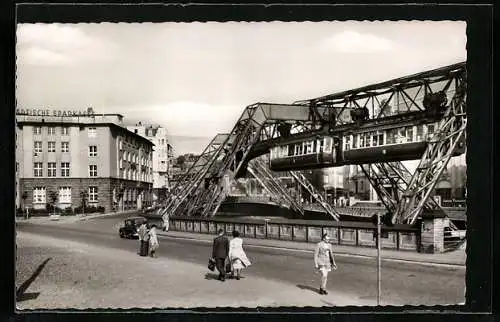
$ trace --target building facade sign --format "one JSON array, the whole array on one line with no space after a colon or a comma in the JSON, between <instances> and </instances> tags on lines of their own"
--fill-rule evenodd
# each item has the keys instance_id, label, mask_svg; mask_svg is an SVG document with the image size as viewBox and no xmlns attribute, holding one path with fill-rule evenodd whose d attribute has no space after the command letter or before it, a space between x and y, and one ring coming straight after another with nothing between
<instances>
[{"instance_id":1,"label":"building facade sign","mask_svg":"<svg viewBox=\"0 0 500 322\"><path fill-rule=\"evenodd\" d=\"M89 109L85 111L67 110L57 110L37 109L16 109L16 115L40 116L45 116L66 117L81 116L85 117L92 116L95 114L93 110Z\"/></svg>"}]
</instances>

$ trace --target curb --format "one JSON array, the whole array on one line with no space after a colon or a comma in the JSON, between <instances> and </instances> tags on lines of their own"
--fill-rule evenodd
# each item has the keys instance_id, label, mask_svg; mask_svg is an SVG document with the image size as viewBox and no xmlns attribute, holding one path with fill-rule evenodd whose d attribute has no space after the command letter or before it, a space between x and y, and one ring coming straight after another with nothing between
<instances>
[{"instance_id":1,"label":"curb","mask_svg":"<svg viewBox=\"0 0 500 322\"><path fill-rule=\"evenodd\" d=\"M131 213L137 212L137 210L128 210L130 211L118 212L110 213L94 215L91 215L78 218L77 221L85 221L91 219L101 218L111 216L116 216L123 215Z\"/></svg>"},{"instance_id":2,"label":"curb","mask_svg":"<svg viewBox=\"0 0 500 322\"><path fill-rule=\"evenodd\" d=\"M430 266L436 266L454 268L464 268L467 266L464 264L450 263L437 262L433 261L422 261L418 260L397 258L391 257L382 258L383 261L387 261L414 264ZM291 251L297 251L311 253L315 250L307 249L290 247L286 247L269 245L260 245L247 242L246 245L252 247L260 248L279 249ZM192 240L207 243L211 243L211 240L196 238L192 237L178 236L167 235L164 231L158 234L158 235L165 238L176 239ZM373 259L377 257L377 256L358 254L350 252L342 251L335 251L336 255L343 257L352 257Z\"/></svg>"}]
</instances>

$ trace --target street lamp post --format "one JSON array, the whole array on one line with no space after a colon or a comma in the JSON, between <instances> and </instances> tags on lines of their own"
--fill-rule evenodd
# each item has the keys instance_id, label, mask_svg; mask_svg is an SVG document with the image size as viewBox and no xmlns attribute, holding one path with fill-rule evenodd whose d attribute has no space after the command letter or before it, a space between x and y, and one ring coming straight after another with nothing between
<instances>
[{"instance_id":1,"label":"street lamp post","mask_svg":"<svg viewBox=\"0 0 500 322\"><path fill-rule=\"evenodd\" d=\"M381 253L380 255L381 249L381 237L380 239L381 233L381 225L380 214L377 214L377 305L380 305L381 291Z\"/></svg>"}]
</instances>

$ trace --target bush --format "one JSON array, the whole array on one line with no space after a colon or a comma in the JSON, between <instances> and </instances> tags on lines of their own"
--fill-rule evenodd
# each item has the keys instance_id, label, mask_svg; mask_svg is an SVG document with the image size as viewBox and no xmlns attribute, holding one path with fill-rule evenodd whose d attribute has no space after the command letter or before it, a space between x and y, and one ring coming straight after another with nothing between
<instances>
[{"instance_id":1,"label":"bush","mask_svg":"<svg viewBox=\"0 0 500 322\"><path fill-rule=\"evenodd\" d=\"M94 213L103 213L105 212L105 208L102 206L86 206L84 210L81 206L74 208L74 212L78 214L82 214L83 213L87 214Z\"/></svg>"}]
</instances>

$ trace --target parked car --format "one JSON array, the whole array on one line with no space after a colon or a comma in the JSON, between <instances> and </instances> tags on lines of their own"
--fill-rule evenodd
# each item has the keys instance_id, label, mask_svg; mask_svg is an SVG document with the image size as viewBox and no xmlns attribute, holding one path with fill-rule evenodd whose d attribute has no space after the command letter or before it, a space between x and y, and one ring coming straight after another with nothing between
<instances>
[{"instance_id":1,"label":"parked car","mask_svg":"<svg viewBox=\"0 0 500 322\"><path fill-rule=\"evenodd\" d=\"M136 217L131 217L127 218L124 220L124 224L119 228L119 234L120 238L137 239L138 239L138 235L137 231L139 227L142 223L146 222L146 218L138 216Z\"/></svg>"},{"instance_id":2,"label":"parked car","mask_svg":"<svg viewBox=\"0 0 500 322\"><path fill-rule=\"evenodd\" d=\"M144 214L157 214L157 213L160 208L160 206L150 206L143 208L142 211Z\"/></svg>"}]
</instances>

